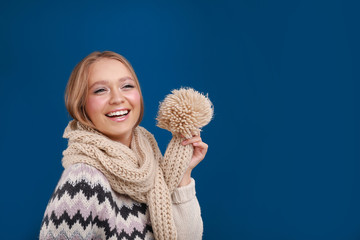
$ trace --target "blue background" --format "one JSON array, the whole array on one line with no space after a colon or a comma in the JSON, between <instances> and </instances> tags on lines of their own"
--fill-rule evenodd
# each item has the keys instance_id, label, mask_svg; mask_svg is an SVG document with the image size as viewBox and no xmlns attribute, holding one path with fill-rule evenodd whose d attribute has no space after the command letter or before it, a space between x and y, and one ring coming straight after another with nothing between
<instances>
[{"instance_id":1,"label":"blue background","mask_svg":"<svg viewBox=\"0 0 360 240\"><path fill-rule=\"evenodd\" d=\"M360 70L359 5L352 1L329 0L285 1L256 0L228 1L203 1L88 1L2 1L0 5L0 89L1 129L0 140L1 162L1 239L37 239L44 210L62 172L61 159L67 144L61 135L69 120L64 104L63 97L67 80L73 68L83 57L96 50L111 50L122 54L132 63L142 86L146 110L142 124L155 135L163 152L171 136L154 125L159 102L173 89L183 86L190 86L209 95L215 107L215 118L203 131L203 140L209 144L209 150L205 159L194 171L204 224L204 239L289 240L334 239L345 240L360 239L360 167L359 88Z\"/></svg>"}]
</instances>

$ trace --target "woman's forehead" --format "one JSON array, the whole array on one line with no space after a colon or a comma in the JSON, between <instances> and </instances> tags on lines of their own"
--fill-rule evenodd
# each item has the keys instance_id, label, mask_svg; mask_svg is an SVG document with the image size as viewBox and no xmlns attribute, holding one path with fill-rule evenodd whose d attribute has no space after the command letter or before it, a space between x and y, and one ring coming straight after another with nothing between
<instances>
[{"instance_id":1,"label":"woman's forehead","mask_svg":"<svg viewBox=\"0 0 360 240\"><path fill-rule=\"evenodd\" d=\"M89 82L99 81L103 81L118 80L124 78L134 79L131 72L126 65L119 61L114 59L112 59L104 58L97 61L90 65L89 70Z\"/></svg>"}]
</instances>

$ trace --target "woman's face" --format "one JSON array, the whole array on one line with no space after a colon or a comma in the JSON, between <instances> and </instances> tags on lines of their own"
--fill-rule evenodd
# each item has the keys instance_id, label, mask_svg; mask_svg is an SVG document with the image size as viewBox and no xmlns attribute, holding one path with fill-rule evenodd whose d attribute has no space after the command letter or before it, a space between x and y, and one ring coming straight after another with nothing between
<instances>
[{"instance_id":1,"label":"woman's face","mask_svg":"<svg viewBox=\"0 0 360 240\"><path fill-rule=\"evenodd\" d=\"M98 131L99 131L113 140L118 141L130 147L131 138L133 129L139 118L141 110L141 102L139 90L129 70L118 60L104 58L97 61L91 65L89 69L88 88L88 96L86 100L85 110L88 116Z\"/></svg>"}]
</instances>

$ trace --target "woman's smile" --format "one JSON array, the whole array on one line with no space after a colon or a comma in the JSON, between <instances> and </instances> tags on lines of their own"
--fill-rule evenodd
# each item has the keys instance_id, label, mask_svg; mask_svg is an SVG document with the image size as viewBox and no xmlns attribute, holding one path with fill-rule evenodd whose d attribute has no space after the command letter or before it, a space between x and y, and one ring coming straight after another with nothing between
<instances>
[{"instance_id":1,"label":"woman's smile","mask_svg":"<svg viewBox=\"0 0 360 240\"><path fill-rule=\"evenodd\" d=\"M112 140L119 141L126 145L130 145L133 130L139 118L141 110L141 98L139 90L129 70L120 61L113 59L100 59L91 65L89 70L88 87L88 95L85 106L86 112L88 116L96 128Z\"/></svg>"},{"instance_id":2,"label":"woman's smile","mask_svg":"<svg viewBox=\"0 0 360 240\"><path fill-rule=\"evenodd\" d=\"M130 111L129 109L118 109L113 111L112 111L106 114L105 115L110 119L113 121L120 122L125 120L129 117Z\"/></svg>"}]
</instances>

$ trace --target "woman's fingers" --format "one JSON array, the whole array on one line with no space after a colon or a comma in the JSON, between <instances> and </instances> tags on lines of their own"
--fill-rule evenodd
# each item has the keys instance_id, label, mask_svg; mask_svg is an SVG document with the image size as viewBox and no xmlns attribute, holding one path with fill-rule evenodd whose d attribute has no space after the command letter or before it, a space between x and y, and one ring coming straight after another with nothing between
<instances>
[{"instance_id":1,"label":"woman's fingers","mask_svg":"<svg viewBox=\"0 0 360 240\"><path fill-rule=\"evenodd\" d=\"M199 136L195 136L191 138L183 141L182 144L185 145L192 144L194 148L194 153L193 158L197 159L201 159L200 160L204 158L208 148L208 145L202 141L201 137Z\"/></svg>"},{"instance_id":2,"label":"woman's fingers","mask_svg":"<svg viewBox=\"0 0 360 240\"><path fill-rule=\"evenodd\" d=\"M200 136L198 134L197 136L193 136L192 138L184 140L182 143L183 145L192 144L190 143L200 142L202 141Z\"/></svg>"},{"instance_id":3,"label":"woman's fingers","mask_svg":"<svg viewBox=\"0 0 360 240\"><path fill-rule=\"evenodd\" d=\"M186 140L182 141L182 145L186 145L191 144L193 145L194 151L190 162L188 168L190 171L196 167L204 158L206 154L208 149L208 145L202 141L200 135L196 135L189 139L184 139Z\"/></svg>"},{"instance_id":4,"label":"woman's fingers","mask_svg":"<svg viewBox=\"0 0 360 240\"><path fill-rule=\"evenodd\" d=\"M207 149L208 147L209 146L205 143L201 141L199 142L194 142L193 145L194 146L198 147L202 149Z\"/></svg>"}]
</instances>

